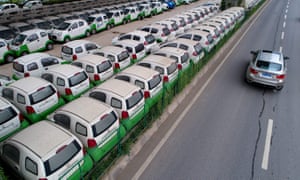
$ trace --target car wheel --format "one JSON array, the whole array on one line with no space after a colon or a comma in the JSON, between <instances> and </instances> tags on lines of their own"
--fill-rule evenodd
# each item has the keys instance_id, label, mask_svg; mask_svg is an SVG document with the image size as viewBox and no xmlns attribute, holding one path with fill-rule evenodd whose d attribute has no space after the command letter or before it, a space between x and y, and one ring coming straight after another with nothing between
<instances>
[{"instance_id":1,"label":"car wheel","mask_svg":"<svg viewBox=\"0 0 300 180\"><path fill-rule=\"evenodd\" d=\"M53 48L53 44L52 43L48 43L46 46L47 50L52 50Z\"/></svg>"},{"instance_id":2,"label":"car wheel","mask_svg":"<svg viewBox=\"0 0 300 180\"><path fill-rule=\"evenodd\" d=\"M14 56L12 55L7 55L5 58L5 62L9 63L13 62L14 58Z\"/></svg>"},{"instance_id":3,"label":"car wheel","mask_svg":"<svg viewBox=\"0 0 300 180\"><path fill-rule=\"evenodd\" d=\"M107 26L107 30L111 29L111 25L109 23Z\"/></svg>"},{"instance_id":4,"label":"car wheel","mask_svg":"<svg viewBox=\"0 0 300 180\"><path fill-rule=\"evenodd\" d=\"M96 29L93 29L92 32L92 34L96 34L97 30L96 32Z\"/></svg>"},{"instance_id":5,"label":"car wheel","mask_svg":"<svg viewBox=\"0 0 300 180\"><path fill-rule=\"evenodd\" d=\"M283 89L283 86L278 86L274 88L277 88L275 89L279 91Z\"/></svg>"},{"instance_id":6,"label":"car wheel","mask_svg":"<svg viewBox=\"0 0 300 180\"><path fill-rule=\"evenodd\" d=\"M89 37L90 35L90 31L86 31L86 37Z\"/></svg>"},{"instance_id":7,"label":"car wheel","mask_svg":"<svg viewBox=\"0 0 300 180\"><path fill-rule=\"evenodd\" d=\"M65 42L69 42L70 40L69 36L68 38L67 36L64 41Z\"/></svg>"},{"instance_id":8,"label":"car wheel","mask_svg":"<svg viewBox=\"0 0 300 180\"><path fill-rule=\"evenodd\" d=\"M24 55L30 54L26 51L25 51L21 53L21 56L26 56Z\"/></svg>"}]
</instances>

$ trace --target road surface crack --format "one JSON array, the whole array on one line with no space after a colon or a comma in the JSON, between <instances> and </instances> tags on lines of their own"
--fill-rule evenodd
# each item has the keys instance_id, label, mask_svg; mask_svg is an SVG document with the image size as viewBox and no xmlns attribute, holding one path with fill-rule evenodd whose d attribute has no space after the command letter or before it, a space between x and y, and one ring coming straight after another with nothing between
<instances>
[{"instance_id":1,"label":"road surface crack","mask_svg":"<svg viewBox=\"0 0 300 180\"><path fill-rule=\"evenodd\" d=\"M255 172L255 162L257 149L258 145L261 135L261 118L264 111L265 105L265 99L264 94L265 96L265 91L264 89L262 96L263 103L262 106L261 110L258 117L258 129L259 127L257 138L256 140L254 152L252 158L251 176L251 179L249 180L253 180Z\"/></svg>"}]
</instances>

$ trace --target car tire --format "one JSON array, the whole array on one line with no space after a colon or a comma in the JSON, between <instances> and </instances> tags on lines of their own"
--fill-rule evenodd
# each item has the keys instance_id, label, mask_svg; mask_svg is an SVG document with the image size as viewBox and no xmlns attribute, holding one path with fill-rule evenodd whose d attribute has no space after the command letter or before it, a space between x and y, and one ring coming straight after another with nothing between
<instances>
[{"instance_id":1,"label":"car tire","mask_svg":"<svg viewBox=\"0 0 300 180\"><path fill-rule=\"evenodd\" d=\"M70 41L70 37L66 37L64 41L66 43Z\"/></svg>"},{"instance_id":2,"label":"car tire","mask_svg":"<svg viewBox=\"0 0 300 180\"><path fill-rule=\"evenodd\" d=\"M46 46L47 50L52 50L54 47L55 46L51 43L48 43Z\"/></svg>"},{"instance_id":3,"label":"car tire","mask_svg":"<svg viewBox=\"0 0 300 180\"><path fill-rule=\"evenodd\" d=\"M89 37L91 35L90 31L86 31L86 37Z\"/></svg>"},{"instance_id":4,"label":"car tire","mask_svg":"<svg viewBox=\"0 0 300 180\"><path fill-rule=\"evenodd\" d=\"M21 56L26 56L24 55L30 54L26 51L25 51L21 53Z\"/></svg>"},{"instance_id":5,"label":"car tire","mask_svg":"<svg viewBox=\"0 0 300 180\"><path fill-rule=\"evenodd\" d=\"M9 63L14 62L12 61L16 58L12 55L7 55L5 58L5 62Z\"/></svg>"},{"instance_id":6,"label":"car tire","mask_svg":"<svg viewBox=\"0 0 300 180\"><path fill-rule=\"evenodd\" d=\"M97 30L96 32L96 29L93 29L92 32L92 34L96 34Z\"/></svg>"},{"instance_id":7,"label":"car tire","mask_svg":"<svg viewBox=\"0 0 300 180\"><path fill-rule=\"evenodd\" d=\"M275 87L276 90L281 91L283 88L283 86L279 86Z\"/></svg>"},{"instance_id":8,"label":"car tire","mask_svg":"<svg viewBox=\"0 0 300 180\"><path fill-rule=\"evenodd\" d=\"M111 25L109 23L107 26L107 30L111 29Z\"/></svg>"}]
</instances>

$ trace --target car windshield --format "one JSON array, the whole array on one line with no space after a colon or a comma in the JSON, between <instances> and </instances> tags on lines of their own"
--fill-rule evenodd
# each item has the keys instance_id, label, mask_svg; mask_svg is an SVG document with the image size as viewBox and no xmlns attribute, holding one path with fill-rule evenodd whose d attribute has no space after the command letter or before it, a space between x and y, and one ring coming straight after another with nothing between
<instances>
[{"instance_id":1,"label":"car windshield","mask_svg":"<svg viewBox=\"0 0 300 180\"><path fill-rule=\"evenodd\" d=\"M66 30L70 25L70 23L64 22L62 22L62 23L58 25L57 29L60 30Z\"/></svg>"},{"instance_id":2,"label":"car windshield","mask_svg":"<svg viewBox=\"0 0 300 180\"><path fill-rule=\"evenodd\" d=\"M97 18L90 16L89 16L87 20L88 24L91 24L93 22L95 22L93 21Z\"/></svg>"},{"instance_id":3,"label":"car windshield","mask_svg":"<svg viewBox=\"0 0 300 180\"><path fill-rule=\"evenodd\" d=\"M148 43L151 44L155 42L155 37L151 34L150 34L145 37L145 38Z\"/></svg>"},{"instance_id":4,"label":"car windshield","mask_svg":"<svg viewBox=\"0 0 300 180\"><path fill-rule=\"evenodd\" d=\"M185 63L186 62L189 60L189 54L188 53L184 53L181 57L181 63Z\"/></svg>"},{"instance_id":5,"label":"car windshield","mask_svg":"<svg viewBox=\"0 0 300 180\"><path fill-rule=\"evenodd\" d=\"M0 109L0 125L2 125L7 122L13 118L17 116L17 112L11 107L8 107L4 109Z\"/></svg>"},{"instance_id":6,"label":"car windshield","mask_svg":"<svg viewBox=\"0 0 300 180\"><path fill-rule=\"evenodd\" d=\"M69 82L70 86L71 87L75 86L79 84L87 79L88 79L88 78L87 74L83 71L76 73L75 75L69 78Z\"/></svg>"},{"instance_id":7,"label":"car windshield","mask_svg":"<svg viewBox=\"0 0 300 180\"><path fill-rule=\"evenodd\" d=\"M169 75L176 71L177 67L176 63L172 63L168 68L167 66L167 74Z\"/></svg>"},{"instance_id":8,"label":"car windshield","mask_svg":"<svg viewBox=\"0 0 300 180\"><path fill-rule=\"evenodd\" d=\"M127 107L128 111L130 109L140 102L143 98L143 93L140 91L142 90L138 91L132 94L132 96L127 99L126 102Z\"/></svg>"},{"instance_id":9,"label":"car windshield","mask_svg":"<svg viewBox=\"0 0 300 180\"><path fill-rule=\"evenodd\" d=\"M36 24L38 28L43 29L44 29L48 30L52 28L51 23L47 21L43 21L45 22L40 22Z\"/></svg>"},{"instance_id":10,"label":"car windshield","mask_svg":"<svg viewBox=\"0 0 300 180\"><path fill-rule=\"evenodd\" d=\"M27 36L23 34L19 34L13 39L12 44L13 45L17 45L17 46L22 44L26 38Z\"/></svg>"},{"instance_id":11,"label":"car windshield","mask_svg":"<svg viewBox=\"0 0 300 180\"><path fill-rule=\"evenodd\" d=\"M80 152L81 148L77 141L74 140L74 141L67 145L63 146L57 150L56 154L55 154L46 161L44 163L46 174L46 176L49 176L56 171L62 167L66 164L75 156Z\"/></svg>"},{"instance_id":12,"label":"car windshield","mask_svg":"<svg viewBox=\"0 0 300 180\"><path fill-rule=\"evenodd\" d=\"M64 22L65 21L61 18L56 18L58 19L53 19L52 22L55 26L57 26Z\"/></svg>"},{"instance_id":13,"label":"car windshield","mask_svg":"<svg viewBox=\"0 0 300 180\"><path fill-rule=\"evenodd\" d=\"M142 44L138 44L135 48L136 53L138 53L144 50L144 45Z\"/></svg>"},{"instance_id":14,"label":"car windshield","mask_svg":"<svg viewBox=\"0 0 300 180\"><path fill-rule=\"evenodd\" d=\"M29 97L31 105L37 104L38 103L46 99L56 93L56 90L50 85L45 87L40 88L36 91L33 93L29 95Z\"/></svg>"},{"instance_id":15,"label":"car windshield","mask_svg":"<svg viewBox=\"0 0 300 180\"><path fill-rule=\"evenodd\" d=\"M117 115L113 112L115 111L111 111L109 114L105 114L105 115L101 117L100 121L99 121L94 125L92 127L93 132L93 136L96 137L100 135L105 131L111 127L117 120Z\"/></svg>"},{"instance_id":16,"label":"car windshield","mask_svg":"<svg viewBox=\"0 0 300 180\"><path fill-rule=\"evenodd\" d=\"M112 66L111 62L108 60L106 61L105 61L98 65L97 68L98 73L102 73L110 69Z\"/></svg>"},{"instance_id":17,"label":"car windshield","mask_svg":"<svg viewBox=\"0 0 300 180\"><path fill-rule=\"evenodd\" d=\"M23 74L24 70L24 65L22 64L17 63L19 62L13 62L13 69L19 72L22 72Z\"/></svg>"},{"instance_id":18,"label":"car windshield","mask_svg":"<svg viewBox=\"0 0 300 180\"><path fill-rule=\"evenodd\" d=\"M25 26L20 26L19 28L20 32L22 32L36 28L33 26L35 25L23 25Z\"/></svg>"},{"instance_id":19,"label":"car windshield","mask_svg":"<svg viewBox=\"0 0 300 180\"><path fill-rule=\"evenodd\" d=\"M130 56L128 52L129 51L125 51L121 52L118 56L118 61L120 62L125 60Z\"/></svg>"},{"instance_id":20,"label":"car windshield","mask_svg":"<svg viewBox=\"0 0 300 180\"><path fill-rule=\"evenodd\" d=\"M151 90L157 86L161 81L161 76L159 75L154 76L148 83L149 89L150 90Z\"/></svg>"},{"instance_id":21,"label":"car windshield","mask_svg":"<svg viewBox=\"0 0 300 180\"><path fill-rule=\"evenodd\" d=\"M7 40L12 39L17 35L14 31L10 29L8 29L0 31L0 38Z\"/></svg>"},{"instance_id":22,"label":"car windshield","mask_svg":"<svg viewBox=\"0 0 300 180\"><path fill-rule=\"evenodd\" d=\"M257 67L261 69L273 71L280 71L282 69L282 65L277 63L267 62L269 61L258 60L256 64L256 68Z\"/></svg>"}]
</instances>

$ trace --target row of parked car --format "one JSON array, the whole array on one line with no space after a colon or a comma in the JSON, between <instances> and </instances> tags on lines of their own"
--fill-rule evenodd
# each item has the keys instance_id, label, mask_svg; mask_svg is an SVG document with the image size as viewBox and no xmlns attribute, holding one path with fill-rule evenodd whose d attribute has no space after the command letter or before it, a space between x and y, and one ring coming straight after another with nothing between
<instances>
[{"instance_id":1,"label":"row of parked car","mask_svg":"<svg viewBox=\"0 0 300 180\"><path fill-rule=\"evenodd\" d=\"M17 22L11 23L6 26L0 26L0 63L11 62L17 57L34 52L40 51L51 50L54 43L63 43L72 40L90 36L91 35L104 30L112 28L112 27L148 17L161 13L165 10L174 8L176 4L175 1L167 0L161 1L142 1L134 3L123 4L123 5L106 8L96 8L89 10L79 12L75 12L67 14L60 14L56 16L49 16L37 19L30 19L25 22ZM184 1L178 1L178 3L182 3Z\"/></svg>"},{"instance_id":2,"label":"row of parked car","mask_svg":"<svg viewBox=\"0 0 300 180\"><path fill-rule=\"evenodd\" d=\"M100 160L129 132L133 129L158 101L166 94L166 90L174 87L181 74L189 74L192 70L217 43L244 18L244 8L234 7L222 12L214 5L205 4L179 14L174 17L166 19L141 27L134 31L119 35L112 40L112 45L101 47L96 43L84 40L76 40L65 43L61 50L61 58L43 53L33 53L17 58L13 63L13 78L2 90L2 97L0 97L1 136L0 157L25 179L36 179L40 178L55 179L65 178L72 179L79 179L92 169L94 163Z\"/></svg>"}]
</instances>

